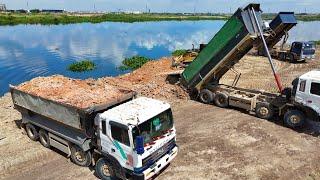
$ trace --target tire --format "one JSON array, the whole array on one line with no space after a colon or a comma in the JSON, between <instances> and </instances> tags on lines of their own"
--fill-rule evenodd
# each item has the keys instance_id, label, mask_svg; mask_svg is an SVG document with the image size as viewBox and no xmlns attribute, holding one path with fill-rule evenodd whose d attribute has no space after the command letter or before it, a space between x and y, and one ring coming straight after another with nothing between
<instances>
[{"instance_id":1,"label":"tire","mask_svg":"<svg viewBox=\"0 0 320 180\"><path fill-rule=\"evenodd\" d=\"M47 148L50 148L50 143L49 136L47 132L45 130L41 129L39 132L39 140L42 145Z\"/></svg>"},{"instance_id":2,"label":"tire","mask_svg":"<svg viewBox=\"0 0 320 180\"><path fill-rule=\"evenodd\" d=\"M25 129L28 136L31 140L36 141L39 139L39 134L35 126L29 123L27 125L26 123Z\"/></svg>"},{"instance_id":3,"label":"tire","mask_svg":"<svg viewBox=\"0 0 320 180\"><path fill-rule=\"evenodd\" d=\"M306 117L304 113L298 110L290 110L286 112L284 116L284 122L287 127L294 128L302 127L304 124L306 120Z\"/></svg>"},{"instance_id":4,"label":"tire","mask_svg":"<svg viewBox=\"0 0 320 180\"><path fill-rule=\"evenodd\" d=\"M289 62L291 63L295 63L296 62L294 58L294 55L292 54L287 55L289 56Z\"/></svg>"},{"instance_id":5,"label":"tire","mask_svg":"<svg viewBox=\"0 0 320 180\"><path fill-rule=\"evenodd\" d=\"M109 180L116 179L115 171L113 166L107 161L108 160L104 158L100 158L97 162L95 166L95 171L99 178L103 179L104 180Z\"/></svg>"},{"instance_id":6,"label":"tire","mask_svg":"<svg viewBox=\"0 0 320 180\"><path fill-rule=\"evenodd\" d=\"M261 102L257 104L255 110L256 116L262 119L266 119L269 120L273 117L274 113L274 109L273 109L272 105L269 104L271 103L265 102Z\"/></svg>"},{"instance_id":7,"label":"tire","mask_svg":"<svg viewBox=\"0 0 320 180\"><path fill-rule=\"evenodd\" d=\"M90 166L90 165L92 161L92 155L90 151L88 151L84 152L80 147L76 145L72 145L71 148L71 158L74 163L80 166L86 167Z\"/></svg>"},{"instance_id":8,"label":"tire","mask_svg":"<svg viewBox=\"0 0 320 180\"><path fill-rule=\"evenodd\" d=\"M214 102L216 106L223 108L225 108L229 106L229 102L228 98L229 99L227 94L225 93L219 92L215 95L214 100Z\"/></svg>"},{"instance_id":9,"label":"tire","mask_svg":"<svg viewBox=\"0 0 320 180\"><path fill-rule=\"evenodd\" d=\"M284 53L279 53L279 60L284 61L286 60L286 54Z\"/></svg>"},{"instance_id":10,"label":"tire","mask_svg":"<svg viewBox=\"0 0 320 180\"><path fill-rule=\"evenodd\" d=\"M199 97L200 101L206 104L211 104L209 103L213 102L214 95L213 94L210 90L206 89L202 89L199 95Z\"/></svg>"}]
</instances>

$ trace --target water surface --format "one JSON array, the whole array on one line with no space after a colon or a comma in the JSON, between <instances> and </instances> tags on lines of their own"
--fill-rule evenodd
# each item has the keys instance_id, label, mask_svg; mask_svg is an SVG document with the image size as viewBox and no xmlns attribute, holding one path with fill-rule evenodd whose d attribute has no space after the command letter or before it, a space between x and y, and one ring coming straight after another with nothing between
<instances>
[{"instance_id":1,"label":"water surface","mask_svg":"<svg viewBox=\"0 0 320 180\"><path fill-rule=\"evenodd\" d=\"M225 21L165 21L163 22L119 23L108 22L97 24L84 23L82 24L60 25L42 26L44 25L30 25L4 26L0 27L0 96L8 91L8 85L11 84L15 85L38 76L46 76L56 74L62 74L69 77L85 79L91 77L96 78L106 76L114 76L125 73L117 69L123 59L135 55L141 55L156 59L165 56L169 56L174 49L191 48L192 44L207 43L213 36L223 25ZM298 40L320 40L320 31L316 31L320 26L320 22L300 22L290 33L290 37L289 41ZM82 60L89 59L95 62L98 68L93 71L82 73L74 73L66 70L67 66L73 62Z\"/></svg>"}]
</instances>

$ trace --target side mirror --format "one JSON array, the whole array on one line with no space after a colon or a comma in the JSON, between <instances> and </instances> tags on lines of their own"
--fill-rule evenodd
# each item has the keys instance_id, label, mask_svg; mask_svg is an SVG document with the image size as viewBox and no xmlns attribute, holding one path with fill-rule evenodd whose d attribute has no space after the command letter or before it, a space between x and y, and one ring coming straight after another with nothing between
<instances>
[{"instance_id":1,"label":"side mirror","mask_svg":"<svg viewBox=\"0 0 320 180\"><path fill-rule=\"evenodd\" d=\"M136 143L136 147L135 145L136 149L137 154L141 155L142 154L144 153L144 140L143 136L137 136L135 141Z\"/></svg>"}]
</instances>

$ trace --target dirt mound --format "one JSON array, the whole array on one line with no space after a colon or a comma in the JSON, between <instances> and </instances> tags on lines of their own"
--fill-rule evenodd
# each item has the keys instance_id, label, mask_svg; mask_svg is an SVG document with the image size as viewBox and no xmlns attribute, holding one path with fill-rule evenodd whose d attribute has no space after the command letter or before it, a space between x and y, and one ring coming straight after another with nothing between
<instances>
[{"instance_id":1,"label":"dirt mound","mask_svg":"<svg viewBox=\"0 0 320 180\"><path fill-rule=\"evenodd\" d=\"M38 96L62 103L81 108L87 108L91 106L108 103L113 99L117 99L126 94L135 91L142 95L154 98L167 99L172 100L177 99L188 99L188 94L178 85L173 85L166 82L167 74L178 70L171 68L171 59L167 58L163 58L158 61L147 62L143 67L131 73L116 77L111 77L101 78L97 80L92 79L82 80L68 78L60 75L56 75L48 77L37 77L16 87L17 89L33 95Z\"/></svg>"},{"instance_id":2,"label":"dirt mound","mask_svg":"<svg viewBox=\"0 0 320 180\"><path fill-rule=\"evenodd\" d=\"M182 87L176 84L171 84L167 82L167 78L168 74L173 73L180 70L172 67L171 68L172 58L163 58L157 61L152 61L147 63L139 69L127 74L120 76L114 78L112 77L101 78L96 81L102 82L114 85L119 87L131 89L137 92L142 95L149 97L156 98L165 99L173 101L176 99L189 99L189 95L186 93Z\"/></svg>"},{"instance_id":3,"label":"dirt mound","mask_svg":"<svg viewBox=\"0 0 320 180\"><path fill-rule=\"evenodd\" d=\"M95 83L95 81L89 80L81 80L68 78L60 75L56 75L48 77L41 77L35 78L16 87L16 89L26 92L33 95L42 97L48 99L80 108L88 108L91 106L108 103L114 99L117 99L131 92L131 91L125 89L121 89L111 85L107 84L103 84Z\"/></svg>"}]
</instances>

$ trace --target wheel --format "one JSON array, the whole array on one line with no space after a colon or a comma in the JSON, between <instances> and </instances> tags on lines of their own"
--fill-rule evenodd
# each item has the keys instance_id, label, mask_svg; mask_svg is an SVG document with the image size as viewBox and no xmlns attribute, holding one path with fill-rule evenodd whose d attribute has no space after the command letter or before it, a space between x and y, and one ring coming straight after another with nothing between
<instances>
[{"instance_id":1,"label":"wheel","mask_svg":"<svg viewBox=\"0 0 320 180\"><path fill-rule=\"evenodd\" d=\"M27 125L26 123L25 129L28 136L31 140L36 141L39 139L39 134L35 126L29 123Z\"/></svg>"},{"instance_id":2,"label":"wheel","mask_svg":"<svg viewBox=\"0 0 320 180\"><path fill-rule=\"evenodd\" d=\"M257 104L255 110L256 116L262 119L266 119L268 120L272 118L274 114L274 111L272 105L269 104L271 103L265 102L261 102Z\"/></svg>"},{"instance_id":3,"label":"wheel","mask_svg":"<svg viewBox=\"0 0 320 180\"><path fill-rule=\"evenodd\" d=\"M305 122L306 118L304 113L298 110L290 110L286 112L284 116L284 121L285 125L291 128L295 128L303 126Z\"/></svg>"},{"instance_id":4,"label":"wheel","mask_svg":"<svg viewBox=\"0 0 320 180\"><path fill-rule=\"evenodd\" d=\"M284 53L279 53L279 60L284 61L286 60L286 54Z\"/></svg>"},{"instance_id":5,"label":"wheel","mask_svg":"<svg viewBox=\"0 0 320 180\"><path fill-rule=\"evenodd\" d=\"M50 145L49 136L47 132L45 130L41 129L39 132L39 138L40 142L44 147L49 148L50 148Z\"/></svg>"},{"instance_id":6,"label":"wheel","mask_svg":"<svg viewBox=\"0 0 320 180\"><path fill-rule=\"evenodd\" d=\"M113 166L104 158L100 158L97 162L95 166L95 170L97 175L98 175L98 177L104 180L108 180L115 179L115 172Z\"/></svg>"},{"instance_id":7,"label":"wheel","mask_svg":"<svg viewBox=\"0 0 320 180\"><path fill-rule=\"evenodd\" d=\"M90 166L92 159L92 155L90 151L88 151L84 152L80 147L76 145L72 145L71 148L71 158L74 163L80 166L86 167Z\"/></svg>"},{"instance_id":8,"label":"wheel","mask_svg":"<svg viewBox=\"0 0 320 180\"><path fill-rule=\"evenodd\" d=\"M292 54L287 55L289 56L289 60L291 63L295 63L296 62L294 58L294 55Z\"/></svg>"},{"instance_id":9,"label":"wheel","mask_svg":"<svg viewBox=\"0 0 320 180\"><path fill-rule=\"evenodd\" d=\"M228 98L228 95L227 94L222 92L219 92L215 95L214 100L215 103L218 107L225 108L229 106Z\"/></svg>"},{"instance_id":10,"label":"wheel","mask_svg":"<svg viewBox=\"0 0 320 180\"><path fill-rule=\"evenodd\" d=\"M200 101L206 104L208 104L212 102L213 100L214 95L213 94L210 90L206 89L202 89L199 95L199 97Z\"/></svg>"}]
</instances>

